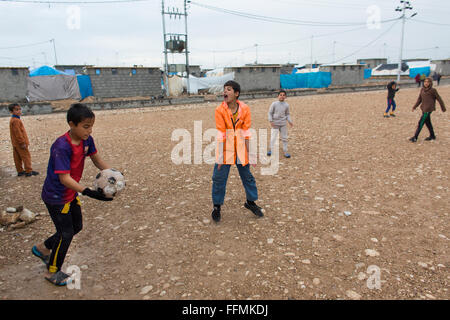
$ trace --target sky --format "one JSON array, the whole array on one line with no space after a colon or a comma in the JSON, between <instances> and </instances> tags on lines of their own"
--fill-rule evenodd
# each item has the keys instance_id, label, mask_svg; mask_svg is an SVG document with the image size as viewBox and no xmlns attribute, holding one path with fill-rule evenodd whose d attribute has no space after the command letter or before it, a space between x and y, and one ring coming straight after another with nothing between
<instances>
[{"instance_id":1,"label":"sky","mask_svg":"<svg viewBox=\"0 0 450 320\"><path fill-rule=\"evenodd\" d=\"M188 6L187 24L189 63L204 68L218 68L228 66L240 66L251 63L276 64L293 63L299 65L311 63L355 63L357 59L386 57L390 63L399 63L402 23L401 13L394 10L401 5L400 0L235 0L193 0ZM33 68L43 65L66 64L85 64L101 66L128 66L139 65L162 68L164 64L164 44L163 37L162 0L135 0L130 2L110 3L116 0L52 0L50 5L47 0L0 0L0 66L23 66ZM450 58L450 0L410 0L412 9L406 11L403 58L422 58L441 59ZM165 15L166 33L185 33L184 16L179 19ZM177 8L183 10L183 0L164 0L164 6L167 11ZM168 63L185 63L185 54L168 54ZM86 3L93 1L105 3Z\"/></svg>"}]
</instances>

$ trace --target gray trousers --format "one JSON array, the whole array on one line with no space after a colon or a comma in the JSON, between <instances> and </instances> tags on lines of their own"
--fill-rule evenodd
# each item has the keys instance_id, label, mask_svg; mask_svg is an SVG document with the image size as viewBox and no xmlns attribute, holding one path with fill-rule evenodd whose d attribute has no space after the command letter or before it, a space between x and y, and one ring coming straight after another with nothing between
<instances>
[{"instance_id":1,"label":"gray trousers","mask_svg":"<svg viewBox=\"0 0 450 320\"><path fill-rule=\"evenodd\" d=\"M280 131L281 140L283 144L283 152L287 154L288 146L288 132L287 125L282 126L278 126L274 125L275 126L271 128L271 137L270 150L272 150L278 138L278 134Z\"/></svg>"}]
</instances>

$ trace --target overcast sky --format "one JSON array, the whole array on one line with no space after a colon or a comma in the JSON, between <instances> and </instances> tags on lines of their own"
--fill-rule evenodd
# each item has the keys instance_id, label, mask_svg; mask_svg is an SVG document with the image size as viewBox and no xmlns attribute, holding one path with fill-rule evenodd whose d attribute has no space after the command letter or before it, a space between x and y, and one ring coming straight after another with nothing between
<instances>
[{"instance_id":1,"label":"overcast sky","mask_svg":"<svg viewBox=\"0 0 450 320\"><path fill-rule=\"evenodd\" d=\"M207 68L243 65L249 63L291 63L304 64L312 62L331 63L355 62L359 58L386 57L392 62L398 62L401 36L401 20L383 22L401 16L394 9L401 4L399 0L229 0L196 0L189 5L187 22L190 56L190 64ZM51 39L55 39L56 55L58 64L90 64L104 66L129 66L134 64L161 68L164 63L161 0L153 0L123 3L81 4L51 4L12 2L0 0L0 66L35 66L55 64L55 52ZM416 16L406 21L403 58L430 58L435 59L450 58L450 0L410 0L413 10L407 10L407 18L417 11ZM166 16L166 32L184 33L184 20L174 20ZM165 0L165 8L183 7L183 0ZM169 54L169 63L183 63L186 56L178 54ZM277 19L280 23L251 19L248 15L254 15ZM69 2L108 1L104 0L63 0ZM200 6L205 4L219 9L213 10ZM312 26L303 22L311 22Z\"/></svg>"}]
</instances>

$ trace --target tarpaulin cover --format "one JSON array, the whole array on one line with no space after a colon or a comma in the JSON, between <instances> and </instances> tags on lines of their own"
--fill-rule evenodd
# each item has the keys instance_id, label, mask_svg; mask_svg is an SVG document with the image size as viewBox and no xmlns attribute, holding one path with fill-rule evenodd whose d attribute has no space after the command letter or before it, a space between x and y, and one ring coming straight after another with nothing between
<instances>
[{"instance_id":1,"label":"tarpaulin cover","mask_svg":"<svg viewBox=\"0 0 450 320\"><path fill-rule=\"evenodd\" d=\"M80 99L81 97L79 88L76 76L62 75L54 75L52 76L37 76L29 77L27 82L27 96L30 101L46 101L66 99Z\"/></svg>"},{"instance_id":2,"label":"tarpaulin cover","mask_svg":"<svg viewBox=\"0 0 450 320\"><path fill-rule=\"evenodd\" d=\"M372 69L364 69L364 79L367 79L371 77L372 73Z\"/></svg>"},{"instance_id":3,"label":"tarpaulin cover","mask_svg":"<svg viewBox=\"0 0 450 320\"><path fill-rule=\"evenodd\" d=\"M93 90L91 80L89 75L77 75L77 80L80 92L81 98L82 99L87 98L85 97L93 96Z\"/></svg>"},{"instance_id":4,"label":"tarpaulin cover","mask_svg":"<svg viewBox=\"0 0 450 320\"><path fill-rule=\"evenodd\" d=\"M221 76L211 76L198 78L191 75L189 77L189 93L193 94L197 94L198 90L205 89L215 89L213 90L215 93L217 88L220 88L220 91L223 90L223 85L228 81L234 79L234 72L230 72L232 73L227 73ZM187 79L183 77L183 87L187 89Z\"/></svg>"},{"instance_id":5,"label":"tarpaulin cover","mask_svg":"<svg viewBox=\"0 0 450 320\"><path fill-rule=\"evenodd\" d=\"M426 66L428 67L424 67L410 68L409 71L409 77L414 78L418 73L419 75L424 74L428 77L430 74L430 66Z\"/></svg>"},{"instance_id":6,"label":"tarpaulin cover","mask_svg":"<svg viewBox=\"0 0 450 320\"><path fill-rule=\"evenodd\" d=\"M29 76L31 77L38 76L42 76L61 75L66 75L68 74L48 66L41 66L41 67L31 70Z\"/></svg>"},{"instance_id":7,"label":"tarpaulin cover","mask_svg":"<svg viewBox=\"0 0 450 320\"><path fill-rule=\"evenodd\" d=\"M300 73L284 75L280 75L280 80L281 88L285 89L306 88L321 88L328 87L331 83L331 72L312 72L308 73Z\"/></svg>"}]
</instances>

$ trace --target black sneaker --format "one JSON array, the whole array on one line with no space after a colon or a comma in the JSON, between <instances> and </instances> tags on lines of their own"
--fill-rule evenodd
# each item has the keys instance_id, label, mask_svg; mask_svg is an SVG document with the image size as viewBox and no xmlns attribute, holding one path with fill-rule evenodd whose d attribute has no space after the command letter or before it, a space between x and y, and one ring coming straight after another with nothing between
<instances>
[{"instance_id":1,"label":"black sneaker","mask_svg":"<svg viewBox=\"0 0 450 320\"><path fill-rule=\"evenodd\" d=\"M408 140L412 142L417 142L417 138L416 137L412 137Z\"/></svg>"},{"instance_id":2,"label":"black sneaker","mask_svg":"<svg viewBox=\"0 0 450 320\"><path fill-rule=\"evenodd\" d=\"M254 214L259 217L263 217L264 215L260 207L255 204L250 204L247 202L245 202L244 207L252 211L253 213Z\"/></svg>"},{"instance_id":3,"label":"black sneaker","mask_svg":"<svg viewBox=\"0 0 450 320\"><path fill-rule=\"evenodd\" d=\"M429 141L434 140L437 138L433 136L428 136L430 137L425 138L425 141Z\"/></svg>"},{"instance_id":4,"label":"black sneaker","mask_svg":"<svg viewBox=\"0 0 450 320\"><path fill-rule=\"evenodd\" d=\"M31 173L25 173L25 176L28 177L39 175L39 172L33 171L29 172Z\"/></svg>"},{"instance_id":5,"label":"black sneaker","mask_svg":"<svg viewBox=\"0 0 450 320\"><path fill-rule=\"evenodd\" d=\"M213 220L216 222L219 222L221 218L220 207L218 208L219 207L214 207L214 208L211 215Z\"/></svg>"},{"instance_id":6,"label":"black sneaker","mask_svg":"<svg viewBox=\"0 0 450 320\"><path fill-rule=\"evenodd\" d=\"M27 173L24 171L20 172L16 175L19 176L23 176Z\"/></svg>"}]
</instances>

